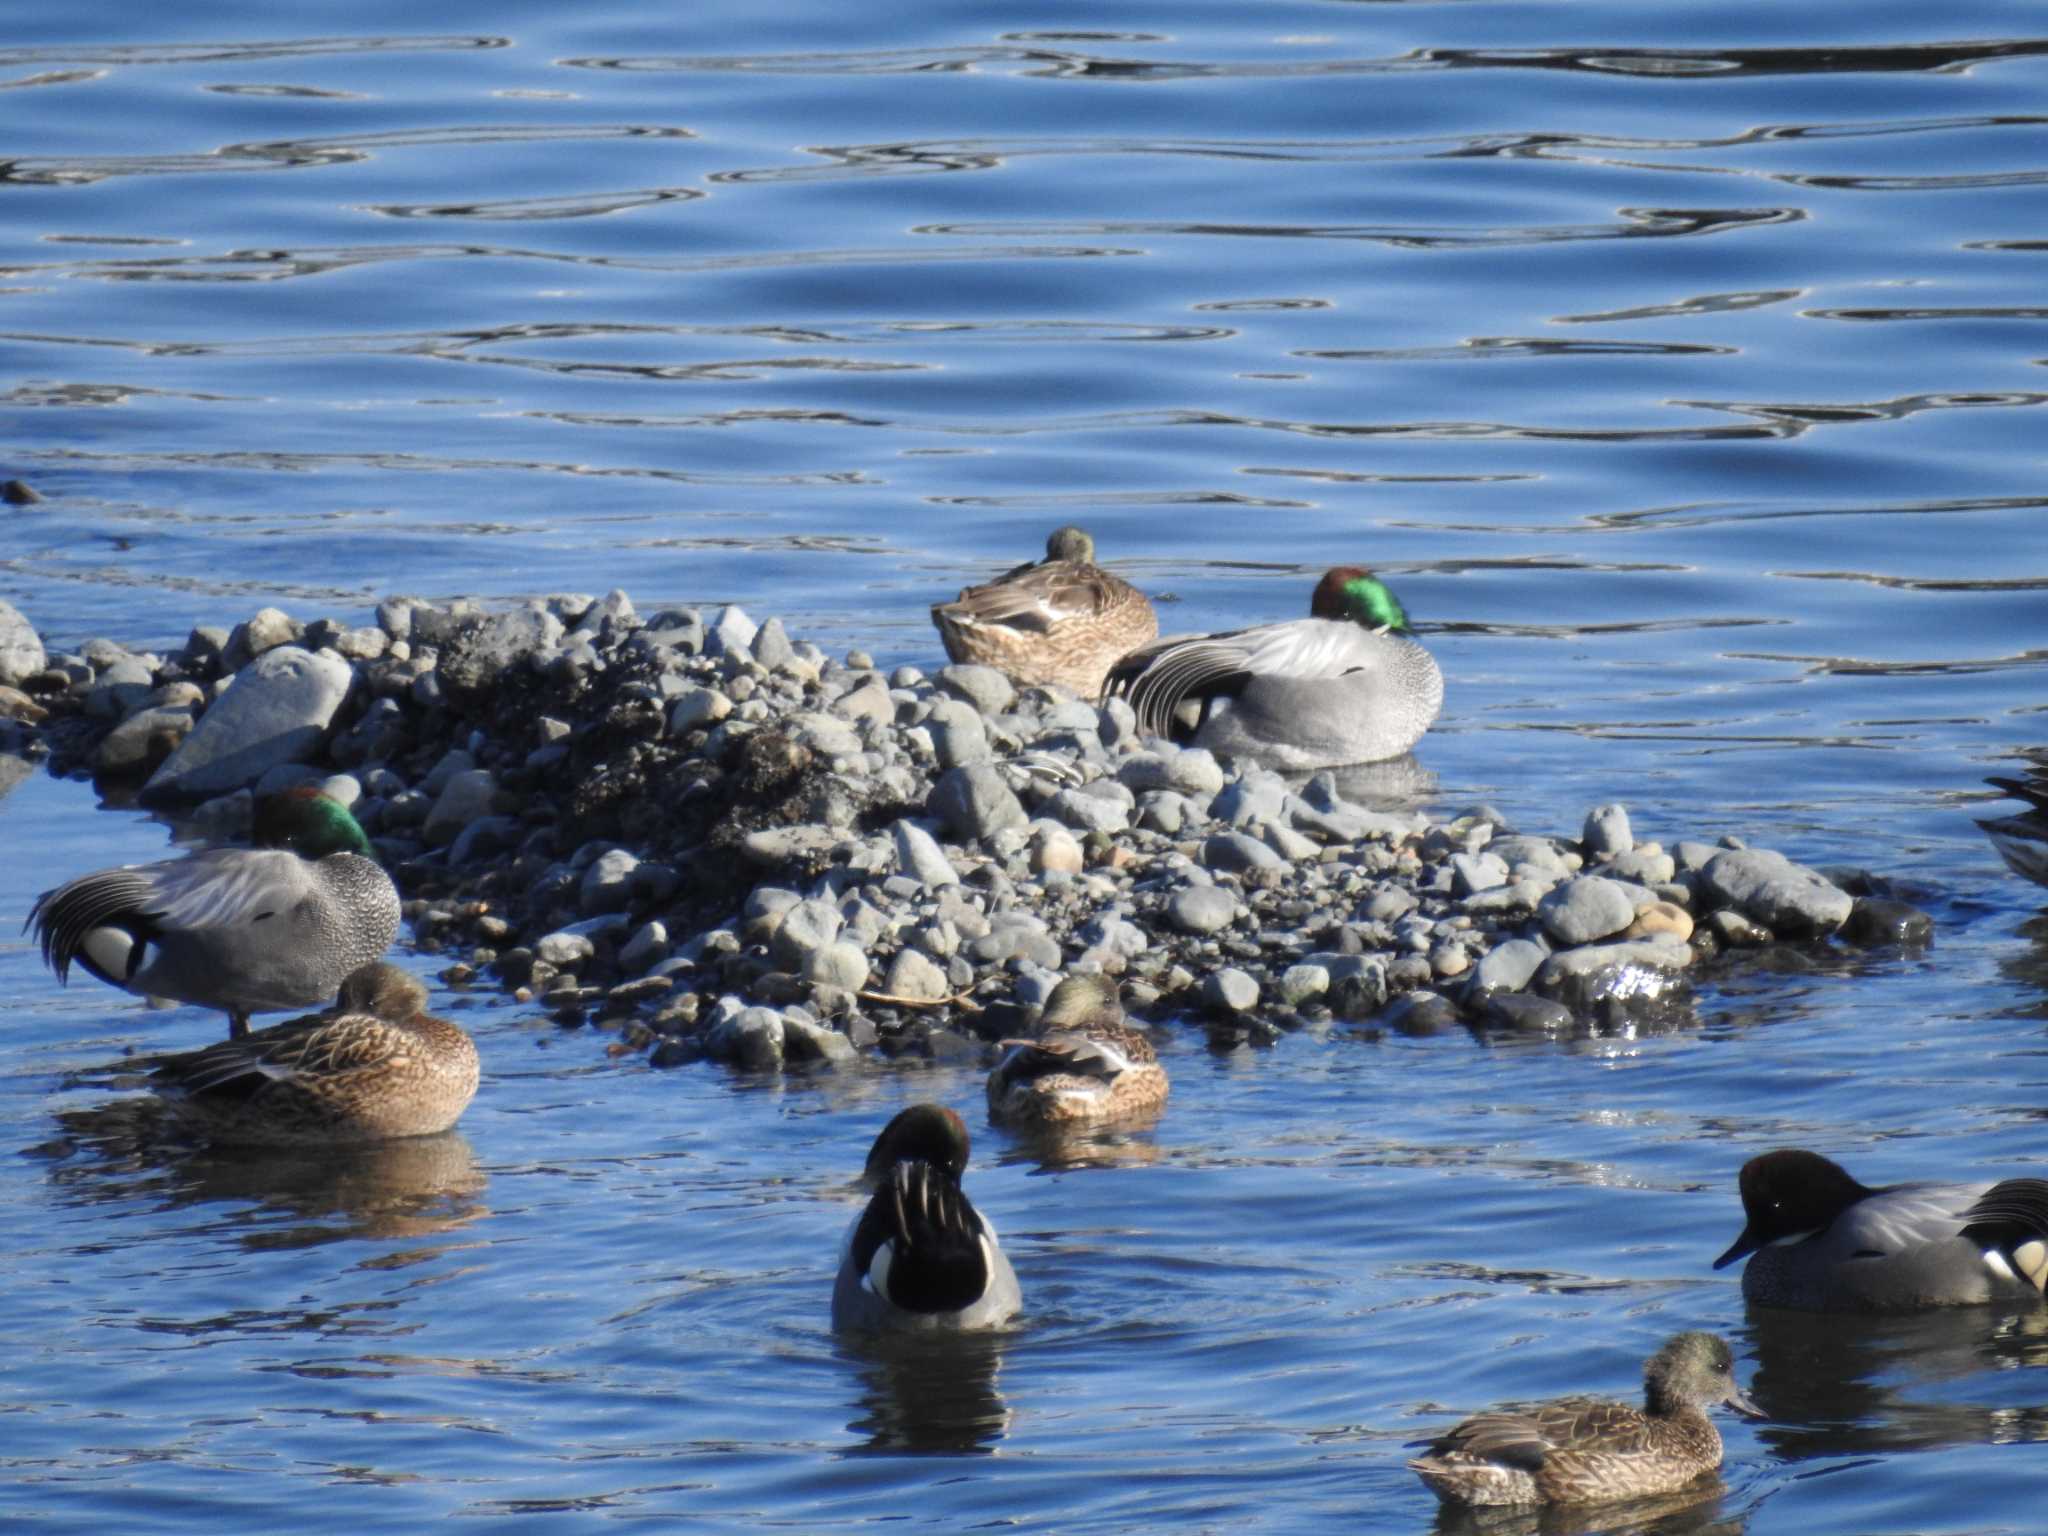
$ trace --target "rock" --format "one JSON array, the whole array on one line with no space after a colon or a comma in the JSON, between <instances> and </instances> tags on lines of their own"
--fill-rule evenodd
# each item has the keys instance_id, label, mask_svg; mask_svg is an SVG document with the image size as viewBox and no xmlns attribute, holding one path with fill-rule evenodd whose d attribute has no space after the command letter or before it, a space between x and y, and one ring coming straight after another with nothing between
<instances>
[{"instance_id":1,"label":"rock","mask_svg":"<svg viewBox=\"0 0 2048 1536\"><path fill-rule=\"evenodd\" d=\"M1239 904L1228 892L1212 886L1193 886L1176 891L1167 904L1167 915L1170 922L1182 932L1197 934L1214 933L1230 925L1237 915Z\"/></svg>"},{"instance_id":2,"label":"rock","mask_svg":"<svg viewBox=\"0 0 2048 1536\"><path fill-rule=\"evenodd\" d=\"M121 720L145 706L155 688L153 672L147 663L137 657L123 653L101 667L85 697L85 711L90 718Z\"/></svg>"},{"instance_id":3,"label":"rock","mask_svg":"<svg viewBox=\"0 0 2048 1536\"><path fill-rule=\"evenodd\" d=\"M939 777L928 798L927 809L958 837L982 840L1007 827L1022 827L1029 821L1020 802L994 765L984 763L949 769Z\"/></svg>"},{"instance_id":4,"label":"rock","mask_svg":"<svg viewBox=\"0 0 2048 1536\"><path fill-rule=\"evenodd\" d=\"M1934 931L1933 921L1927 913L1905 902L1886 898L1858 897L1840 933L1847 942L1861 946L1921 946L1931 941Z\"/></svg>"},{"instance_id":5,"label":"rock","mask_svg":"<svg viewBox=\"0 0 2048 1536\"><path fill-rule=\"evenodd\" d=\"M1241 872L1254 869L1287 867L1285 860L1268 845L1242 832L1231 831L1213 834L1202 845L1202 862L1206 867L1229 872Z\"/></svg>"},{"instance_id":6,"label":"rock","mask_svg":"<svg viewBox=\"0 0 2048 1536\"><path fill-rule=\"evenodd\" d=\"M1710 913L1706 921L1706 929L1721 946L1731 948L1753 948L1769 944L1774 939L1769 929L1731 908L1723 908Z\"/></svg>"},{"instance_id":7,"label":"rock","mask_svg":"<svg viewBox=\"0 0 2048 1536\"><path fill-rule=\"evenodd\" d=\"M463 620L452 628L441 643L436 670L444 686L459 700L468 703L477 702L494 689L507 671L558 646L564 635L562 620L544 609L523 607Z\"/></svg>"},{"instance_id":8,"label":"rock","mask_svg":"<svg viewBox=\"0 0 2048 1536\"><path fill-rule=\"evenodd\" d=\"M1782 938L1824 938L1839 929L1852 912L1855 900L1815 872L1774 851L1745 849L1720 851L1698 872L1697 883L1710 902L1733 907Z\"/></svg>"},{"instance_id":9,"label":"rock","mask_svg":"<svg viewBox=\"0 0 2048 1536\"><path fill-rule=\"evenodd\" d=\"M453 775L435 799L422 825L421 836L429 846L437 847L452 843L473 822L490 815L496 807L496 784L490 770L470 769Z\"/></svg>"},{"instance_id":10,"label":"rock","mask_svg":"<svg viewBox=\"0 0 2048 1536\"><path fill-rule=\"evenodd\" d=\"M944 699L934 704L926 723L940 767L948 769L988 760L992 756L983 717L972 705L957 699Z\"/></svg>"},{"instance_id":11,"label":"rock","mask_svg":"<svg viewBox=\"0 0 2048 1536\"><path fill-rule=\"evenodd\" d=\"M1634 940L1666 933L1680 942L1690 941L1694 930L1694 923L1689 913L1673 902L1658 900L1650 903L1638 910L1633 921L1623 933L1624 938Z\"/></svg>"},{"instance_id":12,"label":"rock","mask_svg":"<svg viewBox=\"0 0 2048 1536\"><path fill-rule=\"evenodd\" d=\"M564 971L578 970L595 957L595 944L588 935L565 929L546 934L533 945L535 958Z\"/></svg>"},{"instance_id":13,"label":"rock","mask_svg":"<svg viewBox=\"0 0 2048 1536\"><path fill-rule=\"evenodd\" d=\"M935 681L942 690L965 702L982 715L991 716L1006 712L1016 700L1016 690L1008 678L994 667L976 664L950 664L940 670Z\"/></svg>"},{"instance_id":14,"label":"rock","mask_svg":"<svg viewBox=\"0 0 2048 1536\"><path fill-rule=\"evenodd\" d=\"M1260 991L1257 983L1247 972L1235 967L1225 967L1209 974L1202 982L1200 994L1204 1007L1216 1013L1243 1013L1258 1006Z\"/></svg>"},{"instance_id":15,"label":"rock","mask_svg":"<svg viewBox=\"0 0 2048 1536\"><path fill-rule=\"evenodd\" d=\"M822 897L812 897L800 901L783 912L771 940L771 952L778 962L793 971L801 971L815 955L837 940L844 925L844 918L834 903Z\"/></svg>"},{"instance_id":16,"label":"rock","mask_svg":"<svg viewBox=\"0 0 2048 1536\"><path fill-rule=\"evenodd\" d=\"M936 1000L951 996L952 989L944 972L926 956L915 949L904 948L891 960L882 991L892 996L926 1000Z\"/></svg>"},{"instance_id":17,"label":"rock","mask_svg":"<svg viewBox=\"0 0 2048 1536\"><path fill-rule=\"evenodd\" d=\"M1585 818L1580 845L1587 861L1606 861L1630 851L1635 846L1629 817L1624 805L1612 803L1594 807Z\"/></svg>"},{"instance_id":18,"label":"rock","mask_svg":"<svg viewBox=\"0 0 2048 1536\"><path fill-rule=\"evenodd\" d=\"M1514 938L1498 944L1478 961L1468 985L1477 992L1517 992L1525 990L1551 952L1545 945L1526 938Z\"/></svg>"},{"instance_id":19,"label":"rock","mask_svg":"<svg viewBox=\"0 0 2048 1536\"><path fill-rule=\"evenodd\" d=\"M1339 1017L1354 1020L1370 1017L1386 1004L1390 993L1390 979L1388 967L1377 958L1345 957L1341 961L1330 965L1331 984L1325 996L1328 1004ZM1423 979L1427 979L1428 965L1418 959Z\"/></svg>"},{"instance_id":20,"label":"rock","mask_svg":"<svg viewBox=\"0 0 2048 1536\"><path fill-rule=\"evenodd\" d=\"M834 1029L801 1017L792 1012L782 1017L782 1033L785 1061L814 1061L836 1066L849 1063L856 1059L857 1051L852 1041Z\"/></svg>"},{"instance_id":21,"label":"rock","mask_svg":"<svg viewBox=\"0 0 2048 1536\"><path fill-rule=\"evenodd\" d=\"M960 877L932 834L913 821L900 819L891 826L898 869L928 889L957 884Z\"/></svg>"},{"instance_id":22,"label":"rock","mask_svg":"<svg viewBox=\"0 0 2048 1536\"><path fill-rule=\"evenodd\" d=\"M1623 932L1635 919L1635 904L1620 884L1599 876L1583 876L1564 881L1541 899L1536 910L1546 932L1562 946L1586 944Z\"/></svg>"},{"instance_id":23,"label":"rock","mask_svg":"<svg viewBox=\"0 0 2048 1536\"><path fill-rule=\"evenodd\" d=\"M1422 1037L1440 1034L1461 1022L1458 1008L1440 993L1418 990L1391 999L1374 1020L1383 1027L1404 1035Z\"/></svg>"},{"instance_id":24,"label":"rock","mask_svg":"<svg viewBox=\"0 0 2048 1536\"><path fill-rule=\"evenodd\" d=\"M303 626L276 607L265 607L234 628L223 651L223 664L229 672L238 672L255 659L279 647L294 644L303 636Z\"/></svg>"},{"instance_id":25,"label":"rock","mask_svg":"<svg viewBox=\"0 0 2048 1536\"><path fill-rule=\"evenodd\" d=\"M163 805L223 793L253 782L277 763L306 761L318 750L324 732L347 695L354 674L348 663L328 652L310 653L294 646L278 646L241 670L171 757L158 768L140 793L145 805Z\"/></svg>"},{"instance_id":26,"label":"rock","mask_svg":"<svg viewBox=\"0 0 2048 1536\"><path fill-rule=\"evenodd\" d=\"M586 868L579 886L579 906L585 917L621 911L630 906L633 896L633 874L641 861L628 850L615 848L603 853Z\"/></svg>"},{"instance_id":27,"label":"rock","mask_svg":"<svg viewBox=\"0 0 2048 1536\"><path fill-rule=\"evenodd\" d=\"M1169 790L1181 795L1214 797L1224 787L1225 777L1213 754L1204 749L1176 749L1162 744L1160 750L1134 753L1118 767L1118 780L1135 792L1150 790Z\"/></svg>"},{"instance_id":28,"label":"rock","mask_svg":"<svg viewBox=\"0 0 2048 1536\"><path fill-rule=\"evenodd\" d=\"M1085 832L1113 834L1125 831L1129 826L1129 808L1118 798L1095 792L1096 785L1062 788L1047 800L1045 807L1047 813L1069 826Z\"/></svg>"},{"instance_id":29,"label":"rock","mask_svg":"<svg viewBox=\"0 0 2048 1536\"><path fill-rule=\"evenodd\" d=\"M780 1014L769 1008L756 1006L742 1009L721 1019L705 1034L704 1045L707 1056L753 1071L780 1071L784 1057L784 1021Z\"/></svg>"},{"instance_id":30,"label":"rock","mask_svg":"<svg viewBox=\"0 0 2048 1536\"><path fill-rule=\"evenodd\" d=\"M680 736L695 728L714 725L728 717L733 709L732 700L724 693L708 686L693 686L684 689L676 695L668 715L668 730L671 735Z\"/></svg>"},{"instance_id":31,"label":"rock","mask_svg":"<svg viewBox=\"0 0 2048 1536\"><path fill-rule=\"evenodd\" d=\"M806 957L801 972L804 979L813 985L836 987L852 992L865 987L871 970L867 956L859 945L841 938L825 945Z\"/></svg>"},{"instance_id":32,"label":"rock","mask_svg":"<svg viewBox=\"0 0 2048 1536\"><path fill-rule=\"evenodd\" d=\"M1477 854L1458 853L1449 860L1453 873L1452 893L1463 898L1478 892L1503 886L1509 878L1509 866L1496 853L1484 852Z\"/></svg>"},{"instance_id":33,"label":"rock","mask_svg":"<svg viewBox=\"0 0 2048 1536\"><path fill-rule=\"evenodd\" d=\"M1523 992L1491 994L1486 1000L1481 1016L1486 1023L1497 1028L1523 1033L1561 1033L1575 1028L1576 1020L1572 1010L1557 1001Z\"/></svg>"},{"instance_id":34,"label":"rock","mask_svg":"<svg viewBox=\"0 0 2048 1536\"><path fill-rule=\"evenodd\" d=\"M721 613L705 640L705 653L715 658L744 655L751 659L751 647L759 626L737 605L728 605Z\"/></svg>"},{"instance_id":35,"label":"rock","mask_svg":"<svg viewBox=\"0 0 2048 1536\"><path fill-rule=\"evenodd\" d=\"M753 659L764 668L772 671L785 665L794 659L795 652L780 618L770 617L758 627L749 647Z\"/></svg>"},{"instance_id":36,"label":"rock","mask_svg":"<svg viewBox=\"0 0 2048 1536\"><path fill-rule=\"evenodd\" d=\"M1275 987L1276 1000L1284 1007L1298 1008L1323 996L1329 989L1331 978L1327 968L1318 964L1302 962L1288 966L1278 978Z\"/></svg>"},{"instance_id":37,"label":"rock","mask_svg":"<svg viewBox=\"0 0 2048 1536\"><path fill-rule=\"evenodd\" d=\"M1615 878L1647 886L1666 885L1676 877L1674 857L1652 844L1639 844L1632 849L1609 860L1605 866L1605 873Z\"/></svg>"},{"instance_id":38,"label":"rock","mask_svg":"<svg viewBox=\"0 0 2048 1536\"><path fill-rule=\"evenodd\" d=\"M628 975L641 975L668 957L668 929L660 920L651 920L640 927L620 949L617 957L620 971Z\"/></svg>"},{"instance_id":39,"label":"rock","mask_svg":"<svg viewBox=\"0 0 2048 1536\"><path fill-rule=\"evenodd\" d=\"M1043 826L1033 836L1030 855L1030 866L1033 872L1079 874L1085 867L1085 859L1080 843L1063 828Z\"/></svg>"},{"instance_id":40,"label":"rock","mask_svg":"<svg viewBox=\"0 0 2048 1536\"><path fill-rule=\"evenodd\" d=\"M171 755L194 727L194 717L190 708L159 708L146 708L130 716L105 736L94 751L94 773L108 777L129 777L151 771Z\"/></svg>"},{"instance_id":41,"label":"rock","mask_svg":"<svg viewBox=\"0 0 2048 1536\"><path fill-rule=\"evenodd\" d=\"M1689 995L1689 984L1683 974L1693 957L1689 946L1668 938L1581 946L1551 955L1537 975L1537 990L1581 1013L1599 1004L1621 1003L1634 1012L1652 1012Z\"/></svg>"}]
</instances>

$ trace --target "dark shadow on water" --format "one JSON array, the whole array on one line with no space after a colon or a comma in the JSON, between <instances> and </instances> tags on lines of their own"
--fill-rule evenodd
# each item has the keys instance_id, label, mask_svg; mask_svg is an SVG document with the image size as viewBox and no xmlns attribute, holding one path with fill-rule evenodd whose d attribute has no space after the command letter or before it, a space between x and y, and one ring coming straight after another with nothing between
<instances>
[{"instance_id":1,"label":"dark shadow on water","mask_svg":"<svg viewBox=\"0 0 2048 1536\"><path fill-rule=\"evenodd\" d=\"M996 1383L1009 1337L1000 1331L959 1334L903 1335L848 1335L839 1341L837 1353L861 1375L858 1414L848 1424L849 1433L865 1438L852 1454L989 1453L1008 1433L1011 1415Z\"/></svg>"},{"instance_id":2,"label":"dark shadow on water","mask_svg":"<svg viewBox=\"0 0 2048 1536\"><path fill-rule=\"evenodd\" d=\"M2038 1402L2017 1406L2005 1389L1988 1401L1957 1400L1970 1382L2020 1368L2048 1366L2048 1310L1980 1306L1946 1308L1896 1317L1835 1316L1750 1308L1747 1333L1758 1365L1749 1390L1769 1418L1755 1429L1759 1441L1785 1462L1892 1451L2048 1439L2048 1374L2039 1377Z\"/></svg>"},{"instance_id":3,"label":"dark shadow on water","mask_svg":"<svg viewBox=\"0 0 2048 1536\"><path fill-rule=\"evenodd\" d=\"M292 1149L211 1147L185 1138L156 1099L142 1096L57 1114L62 1134L27 1151L49 1160L49 1176L63 1199L81 1205L118 1205L141 1201L167 1213L209 1204L231 1206L209 1224L212 1230L249 1250L307 1247L348 1238L409 1239L449 1232L488 1212L480 1197L488 1181L468 1141L456 1131L354 1147Z\"/></svg>"}]
</instances>

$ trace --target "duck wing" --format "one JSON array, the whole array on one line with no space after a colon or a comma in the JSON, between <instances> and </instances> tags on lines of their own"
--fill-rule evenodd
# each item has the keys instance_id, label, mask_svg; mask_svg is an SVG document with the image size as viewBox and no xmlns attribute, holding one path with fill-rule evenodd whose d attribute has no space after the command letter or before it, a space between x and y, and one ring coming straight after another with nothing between
<instances>
[{"instance_id":1,"label":"duck wing","mask_svg":"<svg viewBox=\"0 0 2048 1536\"><path fill-rule=\"evenodd\" d=\"M1003 1083L1022 1082L1053 1074L1096 1078L1109 1082L1137 1065L1157 1059L1149 1041L1132 1031L1107 1027L1086 1031L1058 1031L1036 1039L1001 1040L998 1047L1004 1052L991 1076Z\"/></svg>"},{"instance_id":2,"label":"duck wing","mask_svg":"<svg viewBox=\"0 0 2048 1536\"><path fill-rule=\"evenodd\" d=\"M1055 561L1021 566L987 584L965 589L955 601L935 606L934 616L968 624L997 625L1025 632L1046 634L1060 624L1096 616L1135 594L1126 582L1088 562Z\"/></svg>"},{"instance_id":3,"label":"duck wing","mask_svg":"<svg viewBox=\"0 0 2048 1536\"><path fill-rule=\"evenodd\" d=\"M1963 1237L1986 1251L1987 1263L1994 1254L2013 1272L2048 1295L2048 1179L2014 1178L1992 1185L1964 1214Z\"/></svg>"},{"instance_id":4,"label":"duck wing","mask_svg":"<svg viewBox=\"0 0 2048 1536\"><path fill-rule=\"evenodd\" d=\"M1645 1426L1642 1411L1623 1403L1588 1397L1572 1397L1535 1404L1505 1407L1465 1419L1431 1442L1417 1442L1435 1456L1454 1454L1536 1472L1548 1457L1564 1446L1576 1450L1628 1450L1641 1445Z\"/></svg>"},{"instance_id":5,"label":"duck wing","mask_svg":"<svg viewBox=\"0 0 2048 1536\"><path fill-rule=\"evenodd\" d=\"M1210 635L1171 638L1127 655L1113 667L1104 692L1128 698L1143 734L1174 738L1177 713L1187 704L1199 705L1204 715L1211 700L1235 696L1257 678L1332 679L1373 664L1371 645L1375 633L1351 622L1308 618Z\"/></svg>"},{"instance_id":6,"label":"duck wing","mask_svg":"<svg viewBox=\"0 0 2048 1536\"><path fill-rule=\"evenodd\" d=\"M332 1084L359 1073L376 1071L404 1064L416 1046L408 1034L368 1014L345 1014L337 1018L313 1017L295 1020L170 1059L152 1074L152 1087L174 1096L225 1103L245 1101L275 1083L319 1081Z\"/></svg>"}]
</instances>

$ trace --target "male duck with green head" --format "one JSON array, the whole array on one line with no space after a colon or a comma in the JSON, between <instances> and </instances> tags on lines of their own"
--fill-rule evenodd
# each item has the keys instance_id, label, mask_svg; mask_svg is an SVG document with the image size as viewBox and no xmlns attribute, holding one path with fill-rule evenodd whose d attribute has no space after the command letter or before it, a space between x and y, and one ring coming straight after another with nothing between
<instances>
[{"instance_id":1,"label":"male duck with green head","mask_svg":"<svg viewBox=\"0 0 2048 1536\"><path fill-rule=\"evenodd\" d=\"M110 869L84 875L40 896L30 916L46 960L63 982L74 961L102 981L136 994L220 1009L229 1014L231 1039L246 1034L251 1013L311 1007L332 998L351 971L381 958L397 937L399 898L357 821L339 801L309 786L267 797L257 808L252 848L207 849L163 862Z\"/></svg>"},{"instance_id":2,"label":"male duck with green head","mask_svg":"<svg viewBox=\"0 0 2048 1536\"><path fill-rule=\"evenodd\" d=\"M1337 567L1326 572L1312 594L1310 617L1219 634L1170 638L1126 655L1111 671L1105 692L1128 697L1141 732L1225 755L1246 757L1283 771L1302 771L1395 758L1410 750L1434 721L1442 705L1443 681L1433 657L1413 638L1403 606L1380 579L1360 567Z\"/></svg>"}]
</instances>

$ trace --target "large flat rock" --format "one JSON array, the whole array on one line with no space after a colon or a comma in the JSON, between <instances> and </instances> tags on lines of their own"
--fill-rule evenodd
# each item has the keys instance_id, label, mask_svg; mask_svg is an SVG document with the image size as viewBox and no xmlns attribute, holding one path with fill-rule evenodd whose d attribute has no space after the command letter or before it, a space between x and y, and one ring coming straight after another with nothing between
<instances>
[{"instance_id":1,"label":"large flat rock","mask_svg":"<svg viewBox=\"0 0 2048 1536\"><path fill-rule=\"evenodd\" d=\"M353 669L340 656L287 645L266 652L237 673L232 684L201 718L197 726L145 784L140 797L145 805L168 805L222 794L254 783L273 766L311 760L350 687Z\"/></svg>"}]
</instances>

